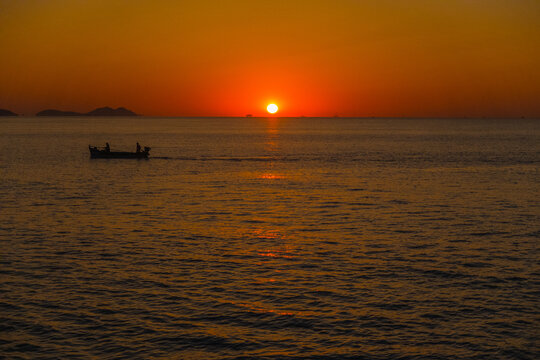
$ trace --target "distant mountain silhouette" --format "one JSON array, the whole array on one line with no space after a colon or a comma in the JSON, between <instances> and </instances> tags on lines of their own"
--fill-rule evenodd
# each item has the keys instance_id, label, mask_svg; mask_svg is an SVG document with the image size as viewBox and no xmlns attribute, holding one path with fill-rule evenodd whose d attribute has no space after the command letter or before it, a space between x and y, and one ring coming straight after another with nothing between
<instances>
[{"instance_id":1,"label":"distant mountain silhouette","mask_svg":"<svg viewBox=\"0 0 540 360\"><path fill-rule=\"evenodd\" d=\"M37 113L36 116L82 116L85 114L69 111L64 111L52 109L46 109L48 110L44 110Z\"/></svg>"},{"instance_id":2,"label":"distant mountain silhouette","mask_svg":"<svg viewBox=\"0 0 540 360\"><path fill-rule=\"evenodd\" d=\"M87 113L81 113L69 111L65 111L50 109L44 110L37 113L36 116L138 116L137 114L129 110L122 107L115 109L108 107L101 107L93 110Z\"/></svg>"},{"instance_id":3,"label":"distant mountain silhouette","mask_svg":"<svg viewBox=\"0 0 540 360\"><path fill-rule=\"evenodd\" d=\"M17 114L5 109L0 109L0 116L18 116L18 114Z\"/></svg>"},{"instance_id":4,"label":"distant mountain silhouette","mask_svg":"<svg viewBox=\"0 0 540 360\"><path fill-rule=\"evenodd\" d=\"M122 107L115 109L108 107L101 107L103 108L98 108L89 112L84 115L93 116L137 116L137 114L129 110Z\"/></svg>"}]
</instances>

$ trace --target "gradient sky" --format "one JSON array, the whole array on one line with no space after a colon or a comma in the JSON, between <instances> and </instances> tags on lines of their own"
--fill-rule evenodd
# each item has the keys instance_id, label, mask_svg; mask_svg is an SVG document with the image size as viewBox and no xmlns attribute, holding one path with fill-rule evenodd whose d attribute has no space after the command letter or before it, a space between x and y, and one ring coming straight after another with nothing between
<instances>
[{"instance_id":1,"label":"gradient sky","mask_svg":"<svg viewBox=\"0 0 540 360\"><path fill-rule=\"evenodd\" d=\"M32 114L47 107L85 112L100 106L123 106L145 115L182 116L223 116L264 115L267 103L277 102L282 116L339 116L540 117L540 0L265 0L0 0L0 107L24 114Z\"/></svg>"}]
</instances>

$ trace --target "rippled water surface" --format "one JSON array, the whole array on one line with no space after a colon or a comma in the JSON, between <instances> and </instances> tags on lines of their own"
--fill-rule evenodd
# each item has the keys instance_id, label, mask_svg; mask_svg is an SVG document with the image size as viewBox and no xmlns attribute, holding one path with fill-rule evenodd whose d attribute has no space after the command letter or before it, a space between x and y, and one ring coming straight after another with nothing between
<instances>
[{"instance_id":1,"label":"rippled water surface","mask_svg":"<svg viewBox=\"0 0 540 360\"><path fill-rule=\"evenodd\" d=\"M540 121L528 120L431 120L293 119L14 118L0 120L0 356L9 359L121 359L252 359L539 359L540 277L538 245L540 236ZM152 147L150 160L89 160L88 144L102 145L108 140L113 150L134 150L136 141Z\"/></svg>"}]
</instances>

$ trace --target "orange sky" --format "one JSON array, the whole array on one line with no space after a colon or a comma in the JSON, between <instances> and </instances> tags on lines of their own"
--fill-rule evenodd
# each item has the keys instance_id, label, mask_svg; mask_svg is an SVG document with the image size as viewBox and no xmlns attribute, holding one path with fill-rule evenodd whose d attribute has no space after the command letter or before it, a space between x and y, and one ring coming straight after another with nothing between
<instances>
[{"instance_id":1,"label":"orange sky","mask_svg":"<svg viewBox=\"0 0 540 360\"><path fill-rule=\"evenodd\" d=\"M267 103L274 102L280 105L280 116L453 116L540 117L540 0L530 0L189 0L0 0L0 107L24 114L32 114L47 107L86 112L98 106L123 106L145 115L184 116L223 116L264 115Z\"/></svg>"}]
</instances>

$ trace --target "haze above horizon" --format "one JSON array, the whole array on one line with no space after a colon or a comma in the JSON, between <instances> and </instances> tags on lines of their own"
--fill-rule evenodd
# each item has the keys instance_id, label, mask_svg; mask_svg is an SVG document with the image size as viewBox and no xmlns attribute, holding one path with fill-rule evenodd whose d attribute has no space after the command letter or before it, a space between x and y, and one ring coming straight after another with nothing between
<instances>
[{"instance_id":1,"label":"haze above horizon","mask_svg":"<svg viewBox=\"0 0 540 360\"><path fill-rule=\"evenodd\" d=\"M410 0L406 1L298 0L283 2L266 0L194 1L79 1L53 0L45 2L0 0L0 41L4 56L0 57L0 107L29 115L48 108L82 112L106 104L113 107L123 106L138 113L153 116L266 116L266 105L273 103L279 105L279 116L412 117L540 117L540 45L540 2L531 0L454 1Z\"/></svg>"}]
</instances>

